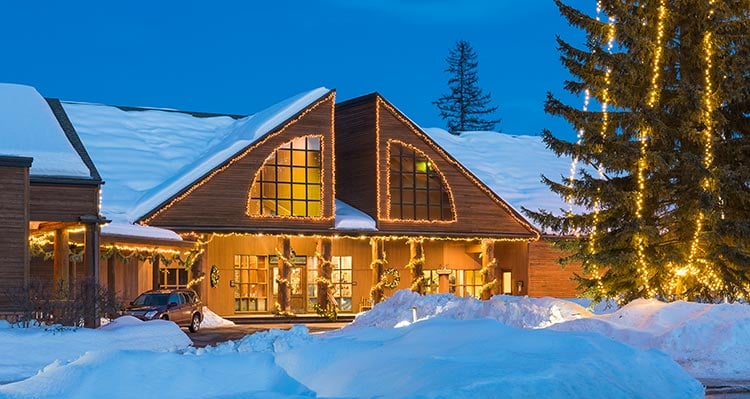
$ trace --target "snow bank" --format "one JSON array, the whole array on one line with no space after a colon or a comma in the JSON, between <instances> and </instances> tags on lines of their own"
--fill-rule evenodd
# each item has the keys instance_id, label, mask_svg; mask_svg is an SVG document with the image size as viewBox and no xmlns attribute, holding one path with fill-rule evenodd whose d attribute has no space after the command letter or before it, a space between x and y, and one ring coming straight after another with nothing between
<instances>
[{"instance_id":1,"label":"snow bank","mask_svg":"<svg viewBox=\"0 0 750 399\"><path fill-rule=\"evenodd\" d=\"M356 329L370 327L388 328L407 325L414 321L412 308L416 308L416 317L420 320L436 317L464 320L488 318L519 328L543 328L553 324L584 317L590 317L591 313L580 305L568 301L552 298L537 298L506 296L496 296L487 301L480 301L472 297L457 297L451 294L428 295L422 296L407 290L399 290L383 303L376 306L370 311L358 314L354 321L343 329Z\"/></svg>"},{"instance_id":2,"label":"snow bank","mask_svg":"<svg viewBox=\"0 0 750 399\"><path fill-rule=\"evenodd\" d=\"M657 349L666 353L696 378L729 379L746 379L750 372L750 307L743 304L702 304L679 301L671 303L665 303L654 300L637 300L612 313L575 320L553 326L554 329L562 331L585 331L596 332L641 349Z\"/></svg>"},{"instance_id":3,"label":"snow bank","mask_svg":"<svg viewBox=\"0 0 750 399\"><path fill-rule=\"evenodd\" d=\"M489 319L458 320L442 318L431 318L400 328L368 328L352 329L276 354L276 362L293 377L316 392L319 397L361 397L488 398L492 397L515 398L583 398L602 397L604 392L608 398L658 397L663 398L702 398L704 393L701 385L664 354L654 351L642 351L596 334L566 333L543 329L526 330L510 327Z\"/></svg>"},{"instance_id":4,"label":"snow bank","mask_svg":"<svg viewBox=\"0 0 750 399\"><path fill-rule=\"evenodd\" d=\"M606 396L610 398L654 397L667 398L703 398L703 386L662 351L639 349L595 333L558 331L543 326L571 326L595 319L601 325L606 318L622 320L645 334L672 330L668 327L695 311L668 308L660 315L658 306L649 304L609 315L592 315L578 304L551 298L534 299L499 296L485 302L445 295L421 296L401 290L342 330L312 335L303 325L287 330L271 330L206 348L190 348L186 335L172 323L161 321L144 322L125 316L98 330L74 330L15 329L0 324L0 342L10 348L0 368L7 375L15 363L34 366L4 381L21 380L0 386L0 397L94 397L104 395L116 398L152 396L162 391L176 397L256 397L265 398L316 397L449 397L453 398L502 397L586 398ZM718 308L702 314L718 313L706 320L707 324L726 318L728 324L737 314L734 307ZM699 331L687 340L695 344L706 337ZM412 317L412 306L418 310L417 322Z\"/></svg>"},{"instance_id":5,"label":"snow bank","mask_svg":"<svg viewBox=\"0 0 750 399\"><path fill-rule=\"evenodd\" d=\"M202 356L194 354L164 353L140 351L111 351L107 352L91 352L68 364L54 363L46 367L36 376L16 383L0 386L0 396L13 397L57 398L94 398L101 397L126 399L144 397L203 398L222 397L283 398L314 397L314 393L291 378L274 363L273 355L261 353L245 353L232 356Z\"/></svg>"},{"instance_id":6,"label":"snow bank","mask_svg":"<svg viewBox=\"0 0 750 399\"><path fill-rule=\"evenodd\" d=\"M76 329L58 326L21 328L0 328L0 342L3 349L0 358L0 384L27 378L33 375L42 368L54 362L60 366L75 360L88 351L111 351L120 349L158 351L172 351L186 348L192 344L186 334L175 324L168 321L158 320L143 322L131 316L123 316L96 330L80 328Z\"/></svg>"},{"instance_id":7,"label":"snow bank","mask_svg":"<svg viewBox=\"0 0 750 399\"><path fill-rule=\"evenodd\" d=\"M212 311L205 305L203 308L203 319L201 323L201 328L213 328L231 326L235 326L235 323L229 320L223 318Z\"/></svg>"}]
</instances>

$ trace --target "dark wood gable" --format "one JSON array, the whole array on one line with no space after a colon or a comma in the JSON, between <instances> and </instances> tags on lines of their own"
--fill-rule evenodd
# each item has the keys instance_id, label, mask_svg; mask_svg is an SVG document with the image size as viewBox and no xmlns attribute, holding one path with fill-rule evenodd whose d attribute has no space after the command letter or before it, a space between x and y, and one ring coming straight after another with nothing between
<instances>
[{"instance_id":1,"label":"dark wood gable","mask_svg":"<svg viewBox=\"0 0 750 399\"><path fill-rule=\"evenodd\" d=\"M309 232L326 231L333 227L334 219L333 160L334 137L333 132L333 112L335 92L331 91L303 111L289 119L223 164L200 179L145 217L142 222L150 225L164 227L180 231L212 231ZM322 192L321 217L252 216L248 216L248 196L254 179L267 158L281 146L296 138L311 135L321 137L322 170L321 174Z\"/></svg>"},{"instance_id":2,"label":"dark wood gable","mask_svg":"<svg viewBox=\"0 0 750 399\"><path fill-rule=\"evenodd\" d=\"M396 109L376 93L346 102L338 105L336 119L337 127L338 187L339 197L364 211L377 220L377 228L383 233L424 234L466 236L519 237L538 238L538 232L521 216ZM427 156L448 187L453 204L455 215L451 220L414 220L392 219L389 214L389 147L394 143L410 147Z\"/></svg>"}]
</instances>

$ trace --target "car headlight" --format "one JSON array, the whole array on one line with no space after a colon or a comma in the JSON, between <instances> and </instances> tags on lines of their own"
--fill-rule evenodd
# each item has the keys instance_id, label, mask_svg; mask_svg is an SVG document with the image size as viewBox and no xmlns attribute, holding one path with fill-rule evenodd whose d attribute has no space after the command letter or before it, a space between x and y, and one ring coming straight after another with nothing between
<instances>
[{"instance_id":1,"label":"car headlight","mask_svg":"<svg viewBox=\"0 0 750 399\"><path fill-rule=\"evenodd\" d=\"M152 319L157 313L156 309L145 313L144 316L147 319Z\"/></svg>"}]
</instances>

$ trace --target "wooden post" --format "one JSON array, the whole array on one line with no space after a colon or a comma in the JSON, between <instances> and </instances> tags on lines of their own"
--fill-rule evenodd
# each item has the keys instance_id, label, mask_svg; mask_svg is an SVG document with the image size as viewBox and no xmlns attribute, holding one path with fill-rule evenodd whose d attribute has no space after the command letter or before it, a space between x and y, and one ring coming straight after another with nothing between
<instances>
[{"instance_id":1,"label":"wooden post","mask_svg":"<svg viewBox=\"0 0 750 399\"><path fill-rule=\"evenodd\" d=\"M317 271L319 279L317 282L317 303L320 308L325 311L329 306L329 292L330 288L329 283L331 280L332 271L331 258L331 252L332 242L330 238L319 238L317 246L318 244L317 252L319 255Z\"/></svg>"},{"instance_id":2,"label":"wooden post","mask_svg":"<svg viewBox=\"0 0 750 399\"><path fill-rule=\"evenodd\" d=\"M160 257L156 254L151 258L152 268L152 289L159 289L160 287L161 274L160 265Z\"/></svg>"},{"instance_id":3,"label":"wooden post","mask_svg":"<svg viewBox=\"0 0 750 399\"><path fill-rule=\"evenodd\" d=\"M55 230L53 270L54 279L54 283L59 286L65 296L69 295L70 285L70 278L69 274L70 270L70 265L69 234L67 230L62 229Z\"/></svg>"},{"instance_id":4,"label":"wooden post","mask_svg":"<svg viewBox=\"0 0 750 399\"><path fill-rule=\"evenodd\" d=\"M85 226L84 255L87 280L84 286L86 290L86 309L84 319L84 326L88 328L95 328L100 326L100 321L98 311L98 304L97 289L99 281L99 250L100 218L96 215L85 215L80 218Z\"/></svg>"},{"instance_id":5,"label":"wooden post","mask_svg":"<svg viewBox=\"0 0 750 399\"><path fill-rule=\"evenodd\" d=\"M412 279L411 290L421 295L425 295L425 285L423 271L424 263L423 240L419 239L409 239L410 249L410 253L411 257L409 265L409 269L411 269Z\"/></svg>"},{"instance_id":6,"label":"wooden post","mask_svg":"<svg viewBox=\"0 0 750 399\"><path fill-rule=\"evenodd\" d=\"M371 298L373 306L383 300L383 287L381 283L385 264L384 240L380 238L372 238L370 242L372 251L372 261L371 265L372 273L372 279Z\"/></svg>"},{"instance_id":7,"label":"wooden post","mask_svg":"<svg viewBox=\"0 0 750 399\"><path fill-rule=\"evenodd\" d=\"M278 261L279 276L278 277L278 298L277 296L278 310L279 314L284 315L290 315L292 314L290 306L290 286L289 281L291 270L291 248L290 239L287 237L280 237L278 243L280 248L280 255Z\"/></svg>"},{"instance_id":8,"label":"wooden post","mask_svg":"<svg viewBox=\"0 0 750 399\"><path fill-rule=\"evenodd\" d=\"M497 263L494 254L494 240L482 240L481 244L483 285L481 293L481 300L487 300L499 291L497 289L498 283L496 272L496 267Z\"/></svg>"},{"instance_id":9,"label":"wooden post","mask_svg":"<svg viewBox=\"0 0 750 399\"><path fill-rule=\"evenodd\" d=\"M437 269L438 277L438 293L442 294L449 293L449 278L451 271L447 269Z\"/></svg>"}]
</instances>

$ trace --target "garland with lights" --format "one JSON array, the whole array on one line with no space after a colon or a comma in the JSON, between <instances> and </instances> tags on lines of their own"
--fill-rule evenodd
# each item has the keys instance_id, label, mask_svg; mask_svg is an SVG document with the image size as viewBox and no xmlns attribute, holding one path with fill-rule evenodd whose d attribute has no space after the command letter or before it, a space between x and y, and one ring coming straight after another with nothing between
<instances>
[{"instance_id":1,"label":"garland with lights","mask_svg":"<svg viewBox=\"0 0 750 399\"><path fill-rule=\"evenodd\" d=\"M335 321L337 318L337 306L336 302L331 300L332 298L331 291L334 287L334 284L331 279L326 276L331 276L332 266L332 262L323 258L323 257L318 251L314 254L320 266L322 273L318 274L315 280L318 285L318 289L325 289L325 301L326 305L322 306L318 303L313 304L313 308L317 314L329 320Z\"/></svg>"},{"instance_id":2,"label":"garland with lights","mask_svg":"<svg viewBox=\"0 0 750 399\"><path fill-rule=\"evenodd\" d=\"M426 280L424 276L423 269L425 262L425 258L423 254L422 241L417 239L407 241L407 245L416 246L413 250L414 254L410 260L404 268L412 271L412 280L411 291L424 296L426 289ZM417 254L422 254L418 258Z\"/></svg>"},{"instance_id":3,"label":"garland with lights","mask_svg":"<svg viewBox=\"0 0 750 399\"><path fill-rule=\"evenodd\" d=\"M497 258L494 258L480 269L480 273L483 277L483 280L487 282L481 286L481 298L488 298L492 296L492 292L498 281L496 277L491 280L492 281L487 281L489 276L493 273L494 269L497 265Z\"/></svg>"},{"instance_id":4,"label":"garland with lights","mask_svg":"<svg viewBox=\"0 0 750 399\"><path fill-rule=\"evenodd\" d=\"M218 285L220 277L220 273L218 268L216 265L212 265L210 271L210 286L215 289Z\"/></svg>"}]
</instances>

